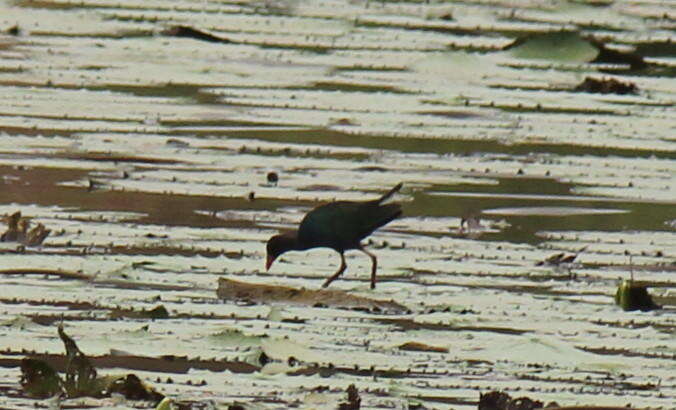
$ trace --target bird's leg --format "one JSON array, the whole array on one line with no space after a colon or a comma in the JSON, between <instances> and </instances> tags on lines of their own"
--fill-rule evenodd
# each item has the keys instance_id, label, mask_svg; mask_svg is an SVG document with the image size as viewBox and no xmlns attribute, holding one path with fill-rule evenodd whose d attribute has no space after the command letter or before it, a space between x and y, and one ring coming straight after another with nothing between
<instances>
[{"instance_id":1,"label":"bird's leg","mask_svg":"<svg viewBox=\"0 0 676 410\"><path fill-rule=\"evenodd\" d=\"M344 272L347 266L345 260L345 258L343 252L339 252L341 259L341 264L338 270L323 283L322 287L326 288L327 287L337 278Z\"/></svg>"},{"instance_id":2,"label":"bird's leg","mask_svg":"<svg viewBox=\"0 0 676 410\"><path fill-rule=\"evenodd\" d=\"M371 279L371 289L375 289L376 283L377 260L376 256L368 251L362 247L358 249L370 257L372 262Z\"/></svg>"}]
</instances>

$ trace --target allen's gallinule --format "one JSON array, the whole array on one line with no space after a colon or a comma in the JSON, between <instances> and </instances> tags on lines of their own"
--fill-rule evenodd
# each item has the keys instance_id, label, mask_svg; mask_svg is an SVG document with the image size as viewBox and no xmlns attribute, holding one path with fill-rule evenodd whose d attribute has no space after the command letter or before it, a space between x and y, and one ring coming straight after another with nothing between
<instances>
[{"instance_id":1,"label":"allen's gallinule","mask_svg":"<svg viewBox=\"0 0 676 410\"><path fill-rule=\"evenodd\" d=\"M316 207L305 215L297 230L276 235L270 238L267 243L267 253L266 270L268 270L278 256L288 251L295 250L300 251L320 247L325 247L333 249L339 253L341 258L341 264L338 270L324 282L323 287L327 286L345 271L346 267L344 252L353 249L360 250L370 257L372 261L371 280L371 289L375 288L376 281L377 261L376 256L364 249L359 242L374 231L402 214L401 205L396 203L386 204L381 204L402 188L401 182L388 192L378 199L364 202L348 201L337 201Z\"/></svg>"}]
</instances>

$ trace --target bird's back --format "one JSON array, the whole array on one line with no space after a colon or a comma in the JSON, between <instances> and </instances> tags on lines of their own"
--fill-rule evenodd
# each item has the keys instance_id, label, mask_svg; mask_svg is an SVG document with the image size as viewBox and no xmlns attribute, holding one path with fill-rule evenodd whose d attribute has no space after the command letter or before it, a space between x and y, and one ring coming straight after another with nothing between
<instances>
[{"instance_id":1,"label":"bird's back","mask_svg":"<svg viewBox=\"0 0 676 410\"><path fill-rule=\"evenodd\" d=\"M309 212L301 222L298 232L298 240L301 245L308 248L321 247L329 247L341 251L358 247L360 241L369 235L378 228L393 220L401 214L401 206L396 203L381 205L381 199L364 202L339 201L320 206Z\"/></svg>"}]
</instances>

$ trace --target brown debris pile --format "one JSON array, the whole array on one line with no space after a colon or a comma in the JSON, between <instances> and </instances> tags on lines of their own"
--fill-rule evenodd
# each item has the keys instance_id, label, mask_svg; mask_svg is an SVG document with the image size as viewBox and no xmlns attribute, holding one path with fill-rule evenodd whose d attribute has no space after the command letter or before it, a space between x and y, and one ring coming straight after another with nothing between
<instances>
[{"instance_id":1,"label":"brown debris pile","mask_svg":"<svg viewBox=\"0 0 676 410\"><path fill-rule=\"evenodd\" d=\"M621 95L630 94L638 94L638 88L635 83L621 81L614 78L603 78L599 79L591 77L586 77L584 81L574 88L574 91L591 93L612 94L617 94Z\"/></svg>"},{"instance_id":2,"label":"brown debris pile","mask_svg":"<svg viewBox=\"0 0 676 410\"><path fill-rule=\"evenodd\" d=\"M37 225L31 229L30 227L31 223L30 218L22 217L21 212L18 211L13 214L3 217L2 221L7 224L7 229L0 237L0 242L17 242L27 246L37 246L42 244L51 231L45 227L42 223L37 223Z\"/></svg>"},{"instance_id":3,"label":"brown debris pile","mask_svg":"<svg viewBox=\"0 0 676 410\"><path fill-rule=\"evenodd\" d=\"M539 409L562 410L627 410L632 407L595 406L593 405L589 406L585 405L581 406L566 406L562 407L555 402L551 402L545 405L541 401L532 399L526 396L517 398L513 398L507 393L496 391L480 394L478 410L534 410Z\"/></svg>"},{"instance_id":4,"label":"brown debris pile","mask_svg":"<svg viewBox=\"0 0 676 410\"><path fill-rule=\"evenodd\" d=\"M163 35L173 37L177 37L190 38L202 41L220 43L232 43L228 38L219 37L205 31L193 28L193 27L182 25L175 25L165 29L160 33Z\"/></svg>"},{"instance_id":5,"label":"brown debris pile","mask_svg":"<svg viewBox=\"0 0 676 410\"><path fill-rule=\"evenodd\" d=\"M158 403L165 397L145 384L134 374L114 376L99 376L91 361L78 347L75 341L64 332L63 326L59 324L58 333L65 347L67 363L65 374L65 379L45 361L34 358L24 358L21 363L21 378L20 383L27 396L37 398L47 398L59 395L66 398L85 397L94 397L98 398L107 397L114 393L123 395L130 400L142 400Z\"/></svg>"},{"instance_id":6,"label":"brown debris pile","mask_svg":"<svg viewBox=\"0 0 676 410\"><path fill-rule=\"evenodd\" d=\"M288 303L307 306L348 308L376 312L394 312L403 313L409 311L406 307L393 301L384 301L353 295L341 290L330 290L324 289L320 290L304 289L275 285L258 284L236 281L224 278L220 278L218 283L217 296L222 299L229 300L245 301L251 303Z\"/></svg>"},{"instance_id":7,"label":"brown debris pile","mask_svg":"<svg viewBox=\"0 0 676 410\"><path fill-rule=\"evenodd\" d=\"M449 352L448 348L438 346L434 346L418 342L406 342L398 347L400 350L411 351L431 352L442 353L447 353Z\"/></svg>"},{"instance_id":8,"label":"brown debris pile","mask_svg":"<svg viewBox=\"0 0 676 410\"><path fill-rule=\"evenodd\" d=\"M485 394L481 394L478 407L479 410L529 410L540 409L544 407L543 403L540 401L533 400L527 397L513 398L507 393L495 391L490 392Z\"/></svg>"},{"instance_id":9,"label":"brown debris pile","mask_svg":"<svg viewBox=\"0 0 676 410\"><path fill-rule=\"evenodd\" d=\"M338 407L338 410L360 410L361 399L358 390L354 384L352 384L346 389L347 395L347 402L341 402Z\"/></svg>"}]
</instances>

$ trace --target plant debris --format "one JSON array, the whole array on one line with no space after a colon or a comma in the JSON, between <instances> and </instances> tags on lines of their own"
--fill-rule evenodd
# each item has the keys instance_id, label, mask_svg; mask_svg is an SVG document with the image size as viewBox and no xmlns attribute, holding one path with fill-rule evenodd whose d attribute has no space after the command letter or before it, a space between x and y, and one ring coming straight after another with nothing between
<instances>
[{"instance_id":1,"label":"plant debris","mask_svg":"<svg viewBox=\"0 0 676 410\"><path fill-rule=\"evenodd\" d=\"M409 311L406 307L393 301L383 301L352 295L344 291L324 289L319 290L299 289L285 286L247 283L224 278L220 278L218 282L217 296L222 299L244 301L251 303L288 303L300 305L333 307L357 309L378 312L394 312L403 313Z\"/></svg>"},{"instance_id":2,"label":"plant debris","mask_svg":"<svg viewBox=\"0 0 676 410\"><path fill-rule=\"evenodd\" d=\"M176 25L168 28L162 31L161 33L166 36L179 37L190 38L202 41L222 43L231 43L231 41L225 38L219 37L201 30L196 29L188 26L182 25Z\"/></svg>"},{"instance_id":3,"label":"plant debris","mask_svg":"<svg viewBox=\"0 0 676 410\"><path fill-rule=\"evenodd\" d=\"M560 406L555 402L551 402L545 405L542 401L532 399L525 396L517 398L513 398L507 393L496 391L492 391L487 393L481 393L478 406L478 410L532 410L541 409L564 410L626 410L632 408L628 406L624 407L610 406L589 406L585 405L575 406Z\"/></svg>"},{"instance_id":4,"label":"plant debris","mask_svg":"<svg viewBox=\"0 0 676 410\"><path fill-rule=\"evenodd\" d=\"M552 255L544 260L536 262L535 266L541 266L545 265L552 266L560 266L560 265L574 262L578 254L572 254L572 255L564 253L558 253L553 255Z\"/></svg>"},{"instance_id":5,"label":"plant debris","mask_svg":"<svg viewBox=\"0 0 676 410\"><path fill-rule=\"evenodd\" d=\"M17 242L27 246L36 246L41 245L46 238L51 232L51 230L46 228L42 223L38 223L34 228L30 229L31 221L29 217L22 217L20 210L10 215L3 217L3 222L7 223L7 229L0 237L0 242Z\"/></svg>"},{"instance_id":6,"label":"plant debris","mask_svg":"<svg viewBox=\"0 0 676 410\"><path fill-rule=\"evenodd\" d=\"M542 58L537 56L553 51L565 58L580 59L585 62L595 63L628 65L631 70L639 70L647 67L648 65L644 58L636 53L627 51L619 51L609 47L601 40L593 36L576 31L563 30L559 32L551 32L528 34L519 37L502 49L507 50L513 50L524 58Z\"/></svg>"},{"instance_id":7,"label":"plant debris","mask_svg":"<svg viewBox=\"0 0 676 410\"><path fill-rule=\"evenodd\" d=\"M642 56L634 52L626 51L620 51L610 48L602 41L591 36L585 38L598 50L598 54L592 62L595 63L605 63L629 65L630 70L640 70L645 68L649 65Z\"/></svg>"},{"instance_id":8,"label":"plant debris","mask_svg":"<svg viewBox=\"0 0 676 410\"><path fill-rule=\"evenodd\" d=\"M614 78L603 78L599 79L591 77L586 77L584 81L575 87L574 91L591 93L614 94L624 95L627 94L638 94L638 88L635 83L621 81Z\"/></svg>"},{"instance_id":9,"label":"plant debris","mask_svg":"<svg viewBox=\"0 0 676 410\"><path fill-rule=\"evenodd\" d=\"M63 383L57 372L46 363L40 360L29 358L24 358L21 362L21 378L20 383L24 392L30 397L39 398L48 398L60 394L64 391Z\"/></svg>"},{"instance_id":10,"label":"plant debris","mask_svg":"<svg viewBox=\"0 0 676 410\"><path fill-rule=\"evenodd\" d=\"M361 399L358 390L354 384L352 384L346 389L347 397L347 401L339 403L338 410L360 410Z\"/></svg>"},{"instance_id":11,"label":"plant debris","mask_svg":"<svg viewBox=\"0 0 676 410\"><path fill-rule=\"evenodd\" d=\"M16 24L4 30L4 33L14 36L18 36L21 32L19 25L16 25Z\"/></svg>"},{"instance_id":12,"label":"plant debris","mask_svg":"<svg viewBox=\"0 0 676 410\"><path fill-rule=\"evenodd\" d=\"M434 352L443 353L448 353L449 351L446 347L433 346L418 342L407 342L399 346L399 350L414 351Z\"/></svg>"},{"instance_id":13,"label":"plant debris","mask_svg":"<svg viewBox=\"0 0 676 410\"><path fill-rule=\"evenodd\" d=\"M615 295L615 303L625 311L633 311L637 310L646 311L661 309L661 306L655 303L649 293L646 286L635 282L631 279L624 279L619 285Z\"/></svg>"},{"instance_id":14,"label":"plant debris","mask_svg":"<svg viewBox=\"0 0 676 410\"><path fill-rule=\"evenodd\" d=\"M109 397L114 393L120 394L129 400L143 400L158 403L165 397L145 384L134 374L130 374L119 376L98 376L90 360L78 347L75 341L64 332L62 323L58 327L58 334L66 349L66 368L65 380L46 362L33 358L24 358L21 362L21 385L24 391L28 396L38 398L46 398L58 395L63 395L67 398L86 397Z\"/></svg>"},{"instance_id":15,"label":"plant debris","mask_svg":"<svg viewBox=\"0 0 676 410\"><path fill-rule=\"evenodd\" d=\"M116 319L120 318L149 319L166 319L170 318L170 314L164 305L159 305L151 309L147 310L146 309L138 311L130 309L114 309L110 314L111 318Z\"/></svg>"}]
</instances>

